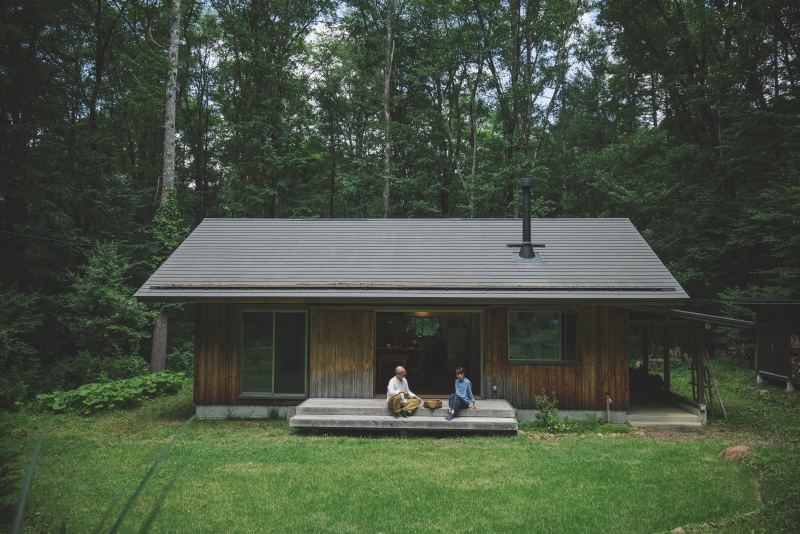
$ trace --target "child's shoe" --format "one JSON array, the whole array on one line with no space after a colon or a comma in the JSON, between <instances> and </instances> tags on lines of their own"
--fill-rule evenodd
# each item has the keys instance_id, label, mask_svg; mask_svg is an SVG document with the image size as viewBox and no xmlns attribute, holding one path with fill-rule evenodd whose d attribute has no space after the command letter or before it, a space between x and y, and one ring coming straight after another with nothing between
<instances>
[{"instance_id":1,"label":"child's shoe","mask_svg":"<svg viewBox=\"0 0 800 534\"><path fill-rule=\"evenodd\" d=\"M448 421L452 421L454 416L454 414L452 413L448 413L446 417L444 418Z\"/></svg>"}]
</instances>

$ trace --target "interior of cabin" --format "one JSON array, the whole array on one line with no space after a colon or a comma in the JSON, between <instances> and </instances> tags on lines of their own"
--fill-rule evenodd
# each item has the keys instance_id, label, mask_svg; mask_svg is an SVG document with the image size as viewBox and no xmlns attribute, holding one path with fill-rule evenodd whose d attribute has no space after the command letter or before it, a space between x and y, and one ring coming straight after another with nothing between
<instances>
[{"instance_id":1,"label":"interior of cabin","mask_svg":"<svg viewBox=\"0 0 800 534\"><path fill-rule=\"evenodd\" d=\"M410 391L422 396L427 395L444 396L454 392L455 369L462 366L473 385L473 393L477 398L481 393L481 343L480 312L455 310L392 310L376 312L375 375L375 395L385 395L388 383L398 365L406 367Z\"/></svg>"}]
</instances>

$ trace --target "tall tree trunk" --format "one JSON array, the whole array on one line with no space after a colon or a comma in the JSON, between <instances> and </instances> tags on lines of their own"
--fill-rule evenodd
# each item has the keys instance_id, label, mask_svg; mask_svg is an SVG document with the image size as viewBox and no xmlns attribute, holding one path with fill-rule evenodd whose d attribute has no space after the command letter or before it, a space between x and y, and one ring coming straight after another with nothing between
<instances>
[{"instance_id":1,"label":"tall tree trunk","mask_svg":"<svg viewBox=\"0 0 800 534\"><path fill-rule=\"evenodd\" d=\"M567 146L565 138L565 131L564 116L560 117L560 139L562 151L561 166L562 183L561 185L562 215L566 217L567 211L567 200L568 196L567 191L567 177L566 166ZM562 108L563 110L563 103Z\"/></svg>"},{"instance_id":2,"label":"tall tree trunk","mask_svg":"<svg viewBox=\"0 0 800 534\"><path fill-rule=\"evenodd\" d=\"M460 137L454 139L452 131L452 119L449 113L451 109L449 105L447 114L444 110L445 95L441 85L439 89L440 95L440 112L443 118L445 132L447 136L446 140L447 144L445 150L449 155L454 172L458 177L465 191L471 218L474 210L471 191L464 176L460 161ZM443 215L448 216L444 209L446 206L449 212L449 205L446 201L442 203L443 209ZM460 95L460 85L453 89L455 94ZM456 117L456 123L460 124L460 114L457 110ZM441 191L446 194L446 187Z\"/></svg>"},{"instance_id":3,"label":"tall tree trunk","mask_svg":"<svg viewBox=\"0 0 800 534\"><path fill-rule=\"evenodd\" d=\"M334 125L335 123L332 107L329 111L330 132L329 135L329 149L331 157L331 165L329 181L329 217L334 218L335 181L336 171L336 160L335 137Z\"/></svg>"},{"instance_id":4,"label":"tall tree trunk","mask_svg":"<svg viewBox=\"0 0 800 534\"><path fill-rule=\"evenodd\" d=\"M392 148L391 137L391 118L390 114L391 78L393 66L393 61L394 45L392 24L394 11L394 0L387 1L387 8L385 20L387 49L385 70L384 77L384 96L383 100L384 108L385 129L384 152L384 173L383 196L383 218L388 218L389 214L389 201L391 170L391 152Z\"/></svg>"},{"instance_id":5,"label":"tall tree trunk","mask_svg":"<svg viewBox=\"0 0 800 534\"><path fill-rule=\"evenodd\" d=\"M658 73L652 73L650 78L651 82L651 109L653 128L657 128L658 124L658 106L657 91L657 87Z\"/></svg>"},{"instance_id":6,"label":"tall tree trunk","mask_svg":"<svg viewBox=\"0 0 800 534\"><path fill-rule=\"evenodd\" d=\"M477 152L477 129L475 113L475 107L476 95L480 81L484 64L482 60L478 62L478 71L476 75L474 85L470 80L468 75L466 79L470 93L470 107L469 111L470 117L470 132L471 154L471 165L470 186L474 186L476 178ZM470 213L470 217L474 216L473 192L469 189L468 194Z\"/></svg>"},{"instance_id":7,"label":"tall tree trunk","mask_svg":"<svg viewBox=\"0 0 800 534\"><path fill-rule=\"evenodd\" d=\"M180 20L179 14L180 6L180 0L171 0L171 26L169 52L169 71L166 92L165 120L164 127L165 132L164 143L163 173L161 203L162 209L161 215L164 216L163 207L169 197L174 186L175 177L176 115L176 95Z\"/></svg>"},{"instance_id":8,"label":"tall tree trunk","mask_svg":"<svg viewBox=\"0 0 800 534\"><path fill-rule=\"evenodd\" d=\"M169 52L169 72L166 90L165 130L161 207L161 217L166 215L163 208L169 197L175 181L176 107L176 95L180 18L180 0L171 0L171 26ZM154 325L153 338L150 366L151 374L165 370L167 342L168 318L167 308L161 307Z\"/></svg>"}]
</instances>

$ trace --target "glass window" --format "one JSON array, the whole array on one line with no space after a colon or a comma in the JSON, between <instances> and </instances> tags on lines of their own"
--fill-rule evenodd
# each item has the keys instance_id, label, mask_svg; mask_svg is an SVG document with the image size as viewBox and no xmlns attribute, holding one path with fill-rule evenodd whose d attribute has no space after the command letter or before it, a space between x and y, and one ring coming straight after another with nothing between
<instances>
[{"instance_id":1,"label":"glass window","mask_svg":"<svg viewBox=\"0 0 800 534\"><path fill-rule=\"evenodd\" d=\"M241 388L242 392L272 394L273 355L273 312L245 312L242 317Z\"/></svg>"},{"instance_id":2,"label":"glass window","mask_svg":"<svg viewBox=\"0 0 800 534\"><path fill-rule=\"evenodd\" d=\"M577 362L577 314L569 312L529 311L511 311L509 317L508 336L509 334L508 357L509 361L528 362L551 362L556 361Z\"/></svg>"},{"instance_id":3,"label":"glass window","mask_svg":"<svg viewBox=\"0 0 800 534\"><path fill-rule=\"evenodd\" d=\"M275 313L275 330L276 334L275 351L275 394L305 394L305 350L306 330L305 323L306 317L305 313Z\"/></svg>"},{"instance_id":4,"label":"glass window","mask_svg":"<svg viewBox=\"0 0 800 534\"><path fill-rule=\"evenodd\" d=\"M439 317L409 317L407 320L406 335L412 337L434 337L439 330L440 326L440 321Z\"/></svg>"},{"instance_id":5,"label":"glass window","mask_svg":"<svg viewBox=\"0 0 800 534\"><path fill-rule=\"evenodd\" d=\"M248 396L305 395L306 357L306 312L248 312L242 313L241 384L241 394Z\"/></svg>"}]
</instances>

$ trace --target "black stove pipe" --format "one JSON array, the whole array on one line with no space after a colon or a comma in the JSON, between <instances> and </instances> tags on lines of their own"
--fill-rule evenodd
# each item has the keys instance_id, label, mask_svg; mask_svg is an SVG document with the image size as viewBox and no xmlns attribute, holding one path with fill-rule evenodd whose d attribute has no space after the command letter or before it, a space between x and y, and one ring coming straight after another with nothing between
<instances>
[{"instance_id":1,"label":"black stove pipe","mask_svg":"<svg viewBox=\"0 0 800 534\"><path fill-rule=\"evenodd\" d=\"M530 204L531 188L533 184L533 180L528 178L523 178L520 183L523 193L523 241L519 253L519 258L530 259L536 257L531 243L531 217L530 213L531 209Z\"/></svg>"}]
</instances>

